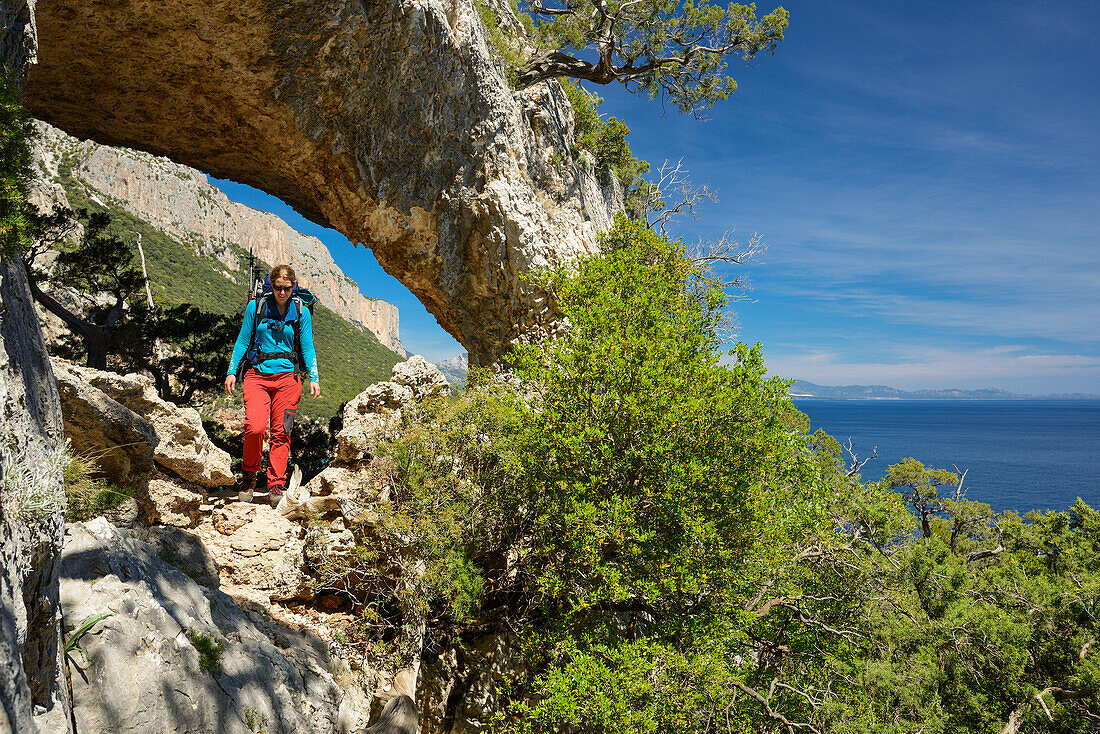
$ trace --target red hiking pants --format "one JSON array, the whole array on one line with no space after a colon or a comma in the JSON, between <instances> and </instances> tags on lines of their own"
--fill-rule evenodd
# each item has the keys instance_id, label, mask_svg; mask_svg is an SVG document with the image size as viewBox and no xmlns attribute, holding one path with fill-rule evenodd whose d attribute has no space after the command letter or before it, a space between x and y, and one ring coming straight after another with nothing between
<instances>
[{"instance_id":1,"label":"red hiking pants","mask_svg":"<svg viewBox=\"0 0 1100 734\"><path fill-rule=\"evenodd\" d=\"M298 404L302 393L301 380L290 372L264 374L251 367L245 374L242 387L245 407L245 429L242 470L251 472L258 471L261 465L263 442L269 423L271 429L267 481L268 489L285 487L292 428Z\"/></svg>"}]
</instances>

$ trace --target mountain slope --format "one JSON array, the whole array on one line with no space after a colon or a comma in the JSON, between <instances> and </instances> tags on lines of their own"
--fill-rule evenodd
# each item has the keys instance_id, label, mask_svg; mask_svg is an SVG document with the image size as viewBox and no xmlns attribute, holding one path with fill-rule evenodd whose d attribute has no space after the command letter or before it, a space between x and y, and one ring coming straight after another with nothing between
<instances>
[{"instance_id":1,"label":"mountain slope","mask_svg":"<svg viewBox=\"0 0 1100 734\"><path fill-rule=\"evenodd\" d=\"M123 202L74 177L70 163L61 161L52 183L62 190L71 207L109 212L118 231L134 235L123 238L136 242L140 234L153 297L160 305L171 306L186 303L239 319L247 301L247 287L243 278L238 283L235 277L241 266L247 269L247 254L233 242L224 243L221 257L197 253L192 243L186 243L128 211ZM392 367L404 357L380 344L373 332L336 314L332 309L319 302L314 311L314 335L321 375L322 397L317 401L304 397L298 412L307 417L327 418L336 414L342 404L376 381L389 379ZM225 344L225 360L227 364L234 345ZM240 403L239 389L234 402Z\"/></svg>"},{"instance_id":2,"label":"mountain slope","mask_svg":"<svg viewBox=\"0 0 1100 734\"><path fill-rule=\"evenodd\" d=\"M341 317L370 329L384 346L404 356L398 333L399 321L397 308L384 300L362 296L356 283L339 269L325 245L319 239L297 232L277 216L231 201L199 171L147 153L82 141L40 122L38 146L42 170L46 177L57 180L64 170L68 176L89 186L98 198L112 201L120 208L188 246L198 255L213 257L224 265L231 279L243 282L246 276L239 255L251 251L261 260L269 264L292 263L302 285L311 289L319 301Z\"/></svg>"}]
</instances>

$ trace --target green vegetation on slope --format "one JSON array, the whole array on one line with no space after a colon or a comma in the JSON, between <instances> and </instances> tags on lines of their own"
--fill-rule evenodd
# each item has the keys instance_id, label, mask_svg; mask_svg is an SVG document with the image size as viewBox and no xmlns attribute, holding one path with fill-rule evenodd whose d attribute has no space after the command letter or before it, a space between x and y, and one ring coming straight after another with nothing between
<instances>
[{"instance_id":1,"label":"green vegetation on slope","mask_svg":"<svg viewBox=\"0 0 1100 734\"><path fill-rule=\"evenodd\" d=\"M8 257L27 248L26 223L23 212L31 166L31 156L29 141L34 133L33 123L22 103L18 87L7 68L3 66L0 70L0 257Z\"/></svg>"},{"instance_id":2,"label":"green vegetation on slope","mask_svg":"<svg viewBox=\"0 0 1100 734\"><path fill-rule=\"evenodd\" d=\"M495 381L474 373L468 389L454 399L429 401L404 412L397 437L378 448L365 488L378 519L355 529L359 544L351 555L330 554L322 565L325 585L355 591L364 603L364 626L398 655L416 653L421 638L401 635L425 622L434 645L482 650L490 639L523 658L501 690L495 732L606 734L704 733L931 734L1095 731L1100 711L1100 515L1080 501L1067 511L1017 517L965 499L954 473L927 468L913 458L892 466L883 482L861 482L855 466L845 467L840 444L823 432L807 435L808 420L786 398L787 381L766 378L759 349L740 345L727 356L719 352L723 296L676 244L622 218L603 241L603 253L546 276L546 284L572 328L556 341L513 351L516 381ZM389 488L388 501L376 502L379 487Z\"/></svg>"},{"instance_id":3,"label":"green vegetation on slope","mask_svg":"<svg viewBox=\"0 0 1100 734\"><path fill-rule=\"evenodd\" d=\"M98 203L108 199L73 178L70 166L62 166L60 179L71 205L109 213L116 231L133 235L132 242L140 234L153 295L157 304L168 307L189 303L205 310L241 319L246 302L246 286L234 282L223 264L216 259L198 255L190 245L179 241L126 211L116 202ZM313 317L315 343L321 375L322 397L315 401L307 396L302 399L299 411L303 417L329 418L337 414L340 406L374 382L388 379L394 364L402 360L397 354L381 345L370 331L348 322L318 302ZM233 343L224 345L224 359L226 366L233 350ZM238 248L238 262L247 267L247 255ZM233 404L240 405L241 394L238 388Z\"/></svg>"}]
</instances>

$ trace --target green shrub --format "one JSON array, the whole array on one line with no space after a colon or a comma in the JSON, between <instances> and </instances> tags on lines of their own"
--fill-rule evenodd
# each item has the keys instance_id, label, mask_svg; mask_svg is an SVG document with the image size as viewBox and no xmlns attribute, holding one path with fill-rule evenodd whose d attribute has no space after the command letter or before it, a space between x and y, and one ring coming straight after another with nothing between
<instances>
[{"instance_id":1,"label":"green shrub","mask_svg":"<svg viewBox=\"0 0 1100 734\"><path fill-rule=\"evenodd\" d=\"M367 608L373 616L372 625L384 630L389 616L380 605L393 602L401 609L401 625L415 624L442 610L447 617L465 622L479 609L485 590L484 568L498 564L500 552L511 540L519 496L514 492L515 456L511 440L516 431L514 397L507 385L477 379L454 399L432 398L403 411L401 427L394 439L379 446L364 484L371 495L378 488L388 492L388 499L373 503L370 520L357 528L358 544L349 554L326 556L318 568L324 587L348 590L373 604Z\"/></svg>"},{"instance_id":2,"label":"green shrub","mask_svg":"<svg viewBox=\"0 0 1100 734\"><path fill-rule=\"evenodd\" d=\"M719 329L725 299L676 244L622 217L604 238L602 253L540 278L569 322L569 330L553 342L516 348L509 357L515 382L474 379L455 402L429 402L407 415L398 437L377 451L391 463L392 500L379 511L378 534L369 539L376 561L400 557L405 574L388 595L420 618L447 619L455 623L504 615L534 675L513 681L511 713L531 731L576 730L618 732L677 731L678 716L697 716L709 690L725 691L724 706L736 695L726 683L736 674L729 647L736 636L743 568L765 524L768 499L792 481L789 459L803 450L800 439L789 430L798 415L786 397L787 382L766 378L759 348L738 347L724 364Z\"/></svg>"},{"instance_id":3,"label":"green shrub","mask_svg":"<svg viewBox=\"0 0 1100 734\"><path fill-rule=\"evenodd\" d=\"M200 669L209 672L216 677L220 676L222 672L222 657L226 649L225 642L210 635L201 632L190 627L187 632L188 639L198 652Z\"/></svg>"},{"instance_id":4,"label":"green shrub","mask_svg":"<svg viewBox=\"0 0 1100 734\"><path fill-rule=\"evenodd\" d=\"M35 133L32 119L22 103L19 87L5 64L0 73L0 258L10 257L26 249L29 244L27 233L27 222L24 212L26 204L27 186L32 174L32 157L30 149L30 142Z\"/></svg>"}]
</instances>

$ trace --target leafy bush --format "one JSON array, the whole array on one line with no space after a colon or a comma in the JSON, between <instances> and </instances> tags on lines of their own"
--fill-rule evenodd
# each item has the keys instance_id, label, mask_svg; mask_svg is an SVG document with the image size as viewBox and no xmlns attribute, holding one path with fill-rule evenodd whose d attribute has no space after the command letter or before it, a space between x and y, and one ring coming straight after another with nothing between
<instances>
[{"instance_id":1,"label":"leafy bush","mask_svg":"<svg viewBox=\"0 0 1100 734\"><path fill-rule=\"evenodd\" d=\"M565 725L596 731L676 730L678 717L693 715L682 697L719 690L734 673L726 648L741 611L733 603L743 581L742 567L760 532L763 501L788 481L802 444L787 428L796 414L786 395L787 382L766 378L759 347L738 346L723 365L718 329L726 298L685 255L682 247L622 217L603 240L603 253L580 263L576 270L551 273L546 282L570 326L563 336L550 344L521 348L514 354L517 373L535 394L523 423L522 477L531 520L529 545L522 565L533 579L543 618L531 631L528 659L541 673L524 685L533 702L516 705L528 728L538 731ZM597 688L614 692L596 700L591 695ZM687 691L681 681L685 672L694 671Z\"/></svg>"},{"instance_id":2,"label":"leafy bush","mask_svg":"<svg viewBox=\"0 0 1100 734\"><path fill-rule=\"evenodd\" d=\"M789 427L799 419L785 395L787 382L765 379L759 349L740 346L723 365L718 329L725 300L685 256L682 247L622 218L603 241L603 253L566 270L544 273L544 284L569 322L569 330L554 342L518 348L510 356L515 382L476 379L456 401L427 403L407 415L398 437L377 452L391 464L391 499L379 513L377 535L368 538L373 562L399 560L398 582L374 582L375 595L396 600L415 619L444 617L459 625L475 616L483 626L486 614L519 635L533 677L514 681L511 712L535 732L569 726L585 732L674 730L675 717L686 716L684 678L692 674L690 694L703 701L710 689L731 692L735 673L727 654L742 611L735 603L745 578L741 568L755 544L769 500L790 481L805 448Z\"/></svg>"},{"instance_id":3,"label":"leafy bush","mask_svg":"<svg viewBox=\"0 0 1100 734\"><path fill-rule=\"evenodd\" d=\"M370 502L371 516L355 528L358 542L350 552L335 553L323 548L316 549L322 587L352 593L365 603L358 637L367 637L378 655L395 662L413 653L407 633L429 618L442 616L458 623L468 622L481 607L486 591L487 569L504 567L504 553L513 539L520 498L515 491L515 399L509 386L477 378L455 399L433 398L403 411L401 427L394 439L380 446L362 484L363 503Z\"/></svg>"}]
</instances>

